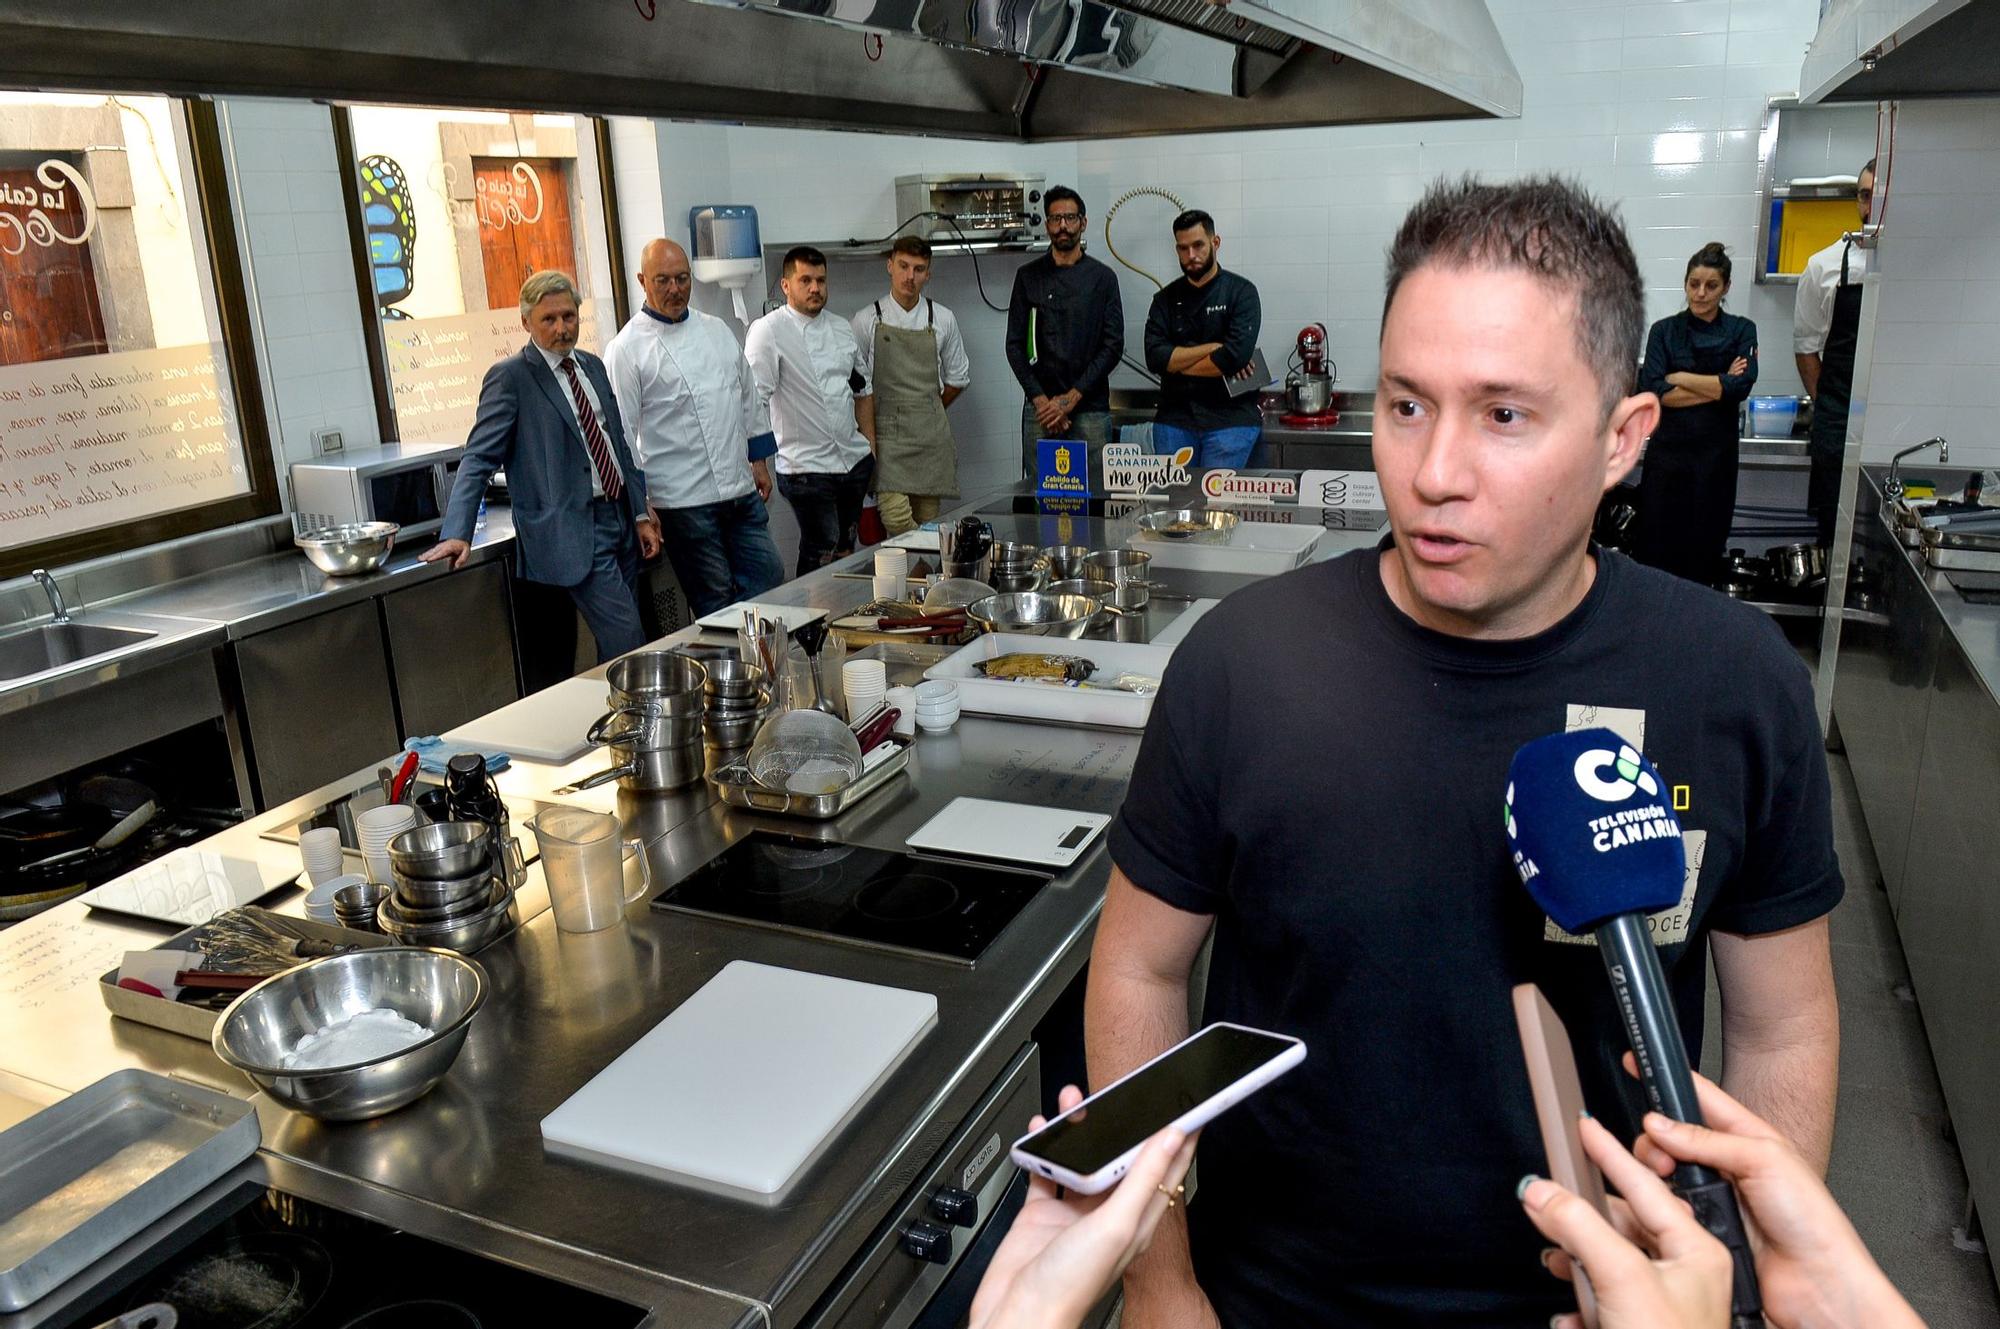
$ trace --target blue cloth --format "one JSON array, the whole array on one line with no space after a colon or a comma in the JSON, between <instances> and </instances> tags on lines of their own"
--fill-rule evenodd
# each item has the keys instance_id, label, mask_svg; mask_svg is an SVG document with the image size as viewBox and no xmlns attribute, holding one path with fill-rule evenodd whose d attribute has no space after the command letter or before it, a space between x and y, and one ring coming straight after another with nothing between
<instances>
[{"instance_id":1,"label":"blue cloth","mask_svg":"<svg viewBox=\"0 0 2000 1329\"><path fill-rule=\"evenodd\" d=\"M419 768L422 772L435 775L444 775L449 758L463 752L479 751L476 747L448 742L438 735L410 737L404 744L404 751L417 753L419 757ZM483 756L488 772L496 772L506 769L512 760L507 752L483 752Z\"/></svg>"},{"instance_id":2,"label":"blue cloth","mask_svg":"<svg viewBox=\"0 0 2000 1329\"><path fill-rule=\"evenodd\" d=\"M498 361L486 374L475 418L439 537L469 541L486 484L496 470L506 470L516 534L516 569L522 579L573 588L590 576L604 552L599 541L614 535L621 545L634 540L633 525L646 515L646 479L629 452L618 405L601 360L579 349L573 353L601 405L602 425L622 473L625 488L613 510L625 516L614 531L593 513L591 462L564 385L532 342L519 355Z\"/></svg>"},{"instance_id":3,"label":"blue cloth","mask_svg":"<svg viewBox=\"0 0 2000 1329\"><path fill-rule=\"evenodd\" d=\"M1239 468L1247 465L1261 437L1261 426L1239 426L1210 430L1194 430L1155 421L1152 429L1153 451L1162 454L1172 454L1184 446L1194 450L1193 468Z\"/></svg>"},{"instance_id":4,"label":"blue cloth","mask_svg":"<svg viewBox=\"0 0 2000 1329\"><path fill-rule=\"evenodd\" d=\"M659 513L666 554L697 619L741 600L754 598L785 580L781 558L769 531L766 503L755 492L732 499L692 507L663 509Z\"/></svg>"},{"instance_id":5,"label":"blue cloth","mask_svg":"<svg viewBox=\"0 0 2000 1329\"><path fill-rule=\"evenodd\" d=\"M774 432L767 431L750 437L748 441L748 459L753 462L767 459L778 451L778 445Z\"/></svg>"}]
</instances>

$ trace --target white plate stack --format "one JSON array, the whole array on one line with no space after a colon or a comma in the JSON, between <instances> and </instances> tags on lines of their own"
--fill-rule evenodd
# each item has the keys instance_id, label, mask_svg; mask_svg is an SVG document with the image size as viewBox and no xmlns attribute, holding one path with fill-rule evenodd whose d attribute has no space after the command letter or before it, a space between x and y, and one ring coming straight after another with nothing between
<instances>
[{"instance_id":1,"label":"white plate stack","mask_svg":"<svg viewBox=\"0 0 2000 1329\"><path fill-rule=\"evenodd\" d=\"M887 690L885 661L877 659L857 659L848 661L842 666L841 679L846 706L846 714L850 724L861 719L883 702Z\"/></svg>"},{"instance_id":2,"label":"white plate stack","mask_svg":"<svg viewBox=\"0 0 2000 1329\"><path fill-rule=\"evenodd\" d=\"M339 922L333 898L339 890L350 885L365 884L365 878L358 874L331 877L323 883L316 883L304 899L304 909L308 918L335 925Z\"/></svg>"},{"instance_id":3,"label":"white plate stack","mask_svg":"<svg viewBox=\"0 0 2000 1329\"><path fill-rule=\"evenodd\" d=\"M953 728L962 712L958 686L950 680L927 680L915 688L917 725L927 733L944 733Z\"/></svg>"},{"instance_id":4,"label":"white plate stack","mask_svg":"<svg viewBox=\"0 0 2000 1329\"><path fill-rule=\"evenodd\" d=\"M416 826L418 819L416 807L405 804L392 804L365 810L356 820L357 833L370 881L386 885L392 882L388 845L397 835Z\"/></svg>"}]
</instances>

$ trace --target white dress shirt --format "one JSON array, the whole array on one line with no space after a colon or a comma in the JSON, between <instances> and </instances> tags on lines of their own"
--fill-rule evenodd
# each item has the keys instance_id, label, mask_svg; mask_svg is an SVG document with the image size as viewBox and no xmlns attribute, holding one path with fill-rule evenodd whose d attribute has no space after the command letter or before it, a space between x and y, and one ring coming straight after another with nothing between
<instances>
[{"instance_id":1,"label":"white dress shirt","mask_svg":"<svg viewBox=\"0 0 2000 1329\"><path fill-rule=\"evenodd\" d=\"M873 391L865 372L860 390L851 387L851 376L861 371L859 347L848 321L825 313L809 318L787 305L756 320L749 329L744 349L778 442L777 469L783 473L848 473L871 451L856 421L854 400Z\"/></svg>"},{"instance_id":2,"label":"white dress shirt","mask_svg":"<svg viewBox=\"0 0 2000 1329\"><path fill-rule=\"evenodd\" d=\"M561 396L577 426L579 437L586 440L583 445L590 475L593 499L605 497L602 479L595 460L590 454L581 417L576 408L567 373L561 367L563 359L570 357L548 351L537 343L531 343L548 365L557 382ZM604 433L607 445L610 445L609 425L600 402L581 361L576 361L577 379Z\"/></svg>"},{"instance_id":3,"label":"white dress shirt","mask_svg":"<svg viewBox=\"0 0 2000 1329\"><path fill-rule=\"evenodd\" d=\"M905 311L892 295L884 295L880 300L863 307L850 321L860 349L863 374L872 381L875 332L878 321L890 327L920 333L929 328L935 329L939 362L941 387L965 388L971 381L970 365L956 317L948 307L920 296L914 309ZM880 308L880 320L877 316L877 304Z\"/></svg>"},{"instance_id":4,"label":"white dress shirt","mask_svg":"<svg viewBox=\"0 0 2000 1329\"><path fill-rule=\"evenodd\" d=\"M726 501L751 492L755 484L748 461L747 440L770 431L755 381L733 333L722 320L693 309L679 322L669 322L642 307L609 344L604 357L635 459L647 475L649 496L658 508L685 508Z\"/></svg>"},{"instance_id":5,"label":"white dress shirt","mask_svg":"<svg viewBox=\"0 0 2000 1329\"><path fill-rule=\"evenodd\" d=\"M1818 354L1823 350L1830 328L1836 289L1840 282L1843 241L1837 241L1811 256L1800 278L1795 299L1794 324L1794 345L1796 354ZM1848 278L1849 285L1859 285L1864 274L1869 270L1870 252L1854 244L1849 251Z\"/></svg>"}]
</instances>

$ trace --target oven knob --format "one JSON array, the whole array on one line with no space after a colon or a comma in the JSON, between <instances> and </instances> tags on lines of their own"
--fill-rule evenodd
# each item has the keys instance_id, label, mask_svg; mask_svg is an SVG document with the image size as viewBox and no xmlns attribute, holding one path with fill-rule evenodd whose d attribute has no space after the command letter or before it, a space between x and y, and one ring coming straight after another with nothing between
<instances>
[{"instance_id":1,"label":"oven knob","mask_svg":"<svg viewBox=\"0 0 2000 1329\"><path fill-rule=\"evenodd\" d=\"M949 1229L918 1220L906 1226L901 1233L901 1247L907 1254L937 1264L949 1263L952 1252L952 1238Z\"/></svg>"},{"instance_id":2,"label":"oven knob","mask_svg":"<svg viewBox=\"0 0 2000 1329\"><path fill-rule=\"evenodd\" d=\"M974 1226L978 1219L978 1202L976 1196L962 1189L946 1186L939 1189L930 1196L929 1208L933 1217L944 1223L964 1227Z\"/></svg>"}]
</instances>

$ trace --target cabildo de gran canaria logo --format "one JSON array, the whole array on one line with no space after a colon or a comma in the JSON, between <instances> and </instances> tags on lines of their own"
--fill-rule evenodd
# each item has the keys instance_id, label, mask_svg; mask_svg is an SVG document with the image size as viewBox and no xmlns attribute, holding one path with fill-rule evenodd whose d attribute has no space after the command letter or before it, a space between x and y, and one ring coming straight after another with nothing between
<instances>
[{"instance_id":1,"label":"cabildo de gran canaria logo","mask_svg":"<svg viewBox=\"0 0 2000 1329\"><path fill-rule=\"evenodd\" d=\"M1623 802L1639 791L1652 799L1659 795L1659 784L1652 774L1642 768L1637 751L1626 744L1615 753L1605 749L1592 749L1579 754L1572 771L1582 792L1602 802ZM1652 803L1626 809L1589 821L1593 848L1600 854L1644 840L1680 836L1680 827L1665 807L1658 803ZM1604 773L1607 768L1614 770L1618 779L1606 779Z\"/></svg>"}]
</instances>

